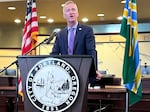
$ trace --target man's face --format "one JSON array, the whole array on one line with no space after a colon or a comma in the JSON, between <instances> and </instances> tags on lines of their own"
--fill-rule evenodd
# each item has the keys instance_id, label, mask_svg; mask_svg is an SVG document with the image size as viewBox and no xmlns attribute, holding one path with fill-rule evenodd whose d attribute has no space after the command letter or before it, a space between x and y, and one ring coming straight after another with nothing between
<instances>
[{"instance_id":1,"label":"man's face","mask_svg":"<svg viewBox=\"0 0 150 112\"><path fill-rule=\"evenodd\" d=\"M79 15L78 12L77 6L75 4L71 3L69 4L68 4L64 7L63 14L64 18L68 21L66 22L76 22Z\"/></svg>"}]
</instances>

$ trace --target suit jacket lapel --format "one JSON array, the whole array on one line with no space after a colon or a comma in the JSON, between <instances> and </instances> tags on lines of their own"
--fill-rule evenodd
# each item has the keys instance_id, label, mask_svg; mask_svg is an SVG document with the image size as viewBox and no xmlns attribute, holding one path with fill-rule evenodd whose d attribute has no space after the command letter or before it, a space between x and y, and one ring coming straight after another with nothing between
<instances>
[{"instance_id":1,"label":"suit jacket lapel","mask_svg":"<svg viewBox=\"0 0 150 112\"><path fill-rule=\"evenodd\" d=\"M78 24L76 31L75 39L74 44L74 51L76 49L78 41L80 41L80 36L82 32L82 28L80 24Z\"/></svg>"},{"instance_id":2,"label":"suit jacket lapel","mask_svg":"<svg viewBox=\"0 0 150 112\"><path fill-rule=\"evenodd\" d=\"M63 37L64 35L64 41L63 41L65 48L66 51L64 52L68 53L68 32L67 28L65 28L64 33Z\"/></svg>"}]
</instances>

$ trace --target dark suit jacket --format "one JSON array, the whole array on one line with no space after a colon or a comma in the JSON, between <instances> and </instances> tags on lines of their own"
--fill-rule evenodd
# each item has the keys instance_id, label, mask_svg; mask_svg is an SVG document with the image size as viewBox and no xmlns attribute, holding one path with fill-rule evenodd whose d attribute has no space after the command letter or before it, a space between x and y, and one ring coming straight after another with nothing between
<instances>
[{"instance_id":1,"label":"dark suit jacket","mask_svg":"<svg viewBox=\"0 0 150 112\"><path fill-rule=\"evenodd\" d=\"M95 41L95 39L92 28L84 25L78 24L76 31L75 39L74 44L73 55L91 55L96 59ZM67 27L66 27L57 34L55 43L52 50L51 54L56 55L67 55L68 53L68 32Z\"/></svg>"},{"instance_id":2,"label":"dark suit jacket","mask_svg":"<svg viewBox=\"0 0 150 112\"><path fill-rule=\"evenodd\" d=\"M97 70L97 53L95 47L95 38L92 28L84 25L78 24L76 31L75 39L74 44L73 55L91 55L94 59L95 67ZM65 28L59 32L56 36L56 40L52 49L51 55L68 55L68 31L67 27ZM93 75L91 73L90 77L92 77L94 76L94 80L93 78L90 78L90 83L94 83L95 77L94 72Z\"/></svg>"}]
</instances>

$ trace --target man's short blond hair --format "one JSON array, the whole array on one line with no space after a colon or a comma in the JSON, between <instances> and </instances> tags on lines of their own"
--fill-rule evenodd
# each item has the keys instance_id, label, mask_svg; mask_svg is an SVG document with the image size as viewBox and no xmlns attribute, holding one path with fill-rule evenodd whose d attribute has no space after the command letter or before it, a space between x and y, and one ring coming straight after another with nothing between
<instances>
[{"instance_id":1,"label":"man's short blond hair","mask_svg":"<svg viewBox=\"0 0 150 112\"><path fill-rule=\"evenodd\" d=\"M70 0L68 1L66 1L63 7L63 13L65 9L65 7L66 5L71 4L75 4L77 8L77 5L74 1Z\"/></svg>"}]
</instances>

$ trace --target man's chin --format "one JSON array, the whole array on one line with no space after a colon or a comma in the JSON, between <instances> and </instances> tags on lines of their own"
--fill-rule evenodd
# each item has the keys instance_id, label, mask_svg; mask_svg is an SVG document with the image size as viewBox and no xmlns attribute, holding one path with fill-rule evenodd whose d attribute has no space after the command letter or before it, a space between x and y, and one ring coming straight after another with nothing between
<instances>
[{"instance_id":1,"label":"man's chin","mask_svg":"<svg viewBox=\"0 0 150 112\"><path fill-rule=\"evenodd\" d=\"M76 21L77 20L73 19L69 21L71 23L75 23Z\"/></svg>"}]
</instances>

